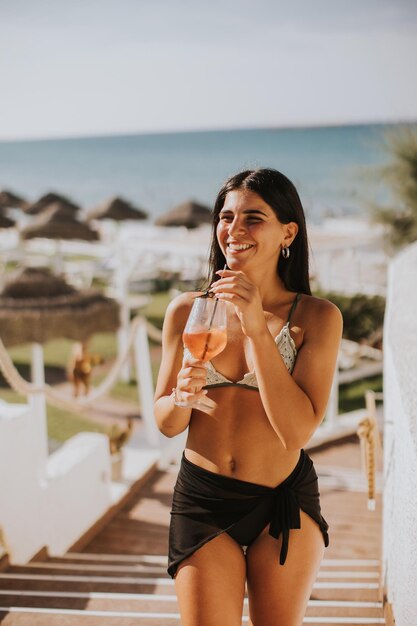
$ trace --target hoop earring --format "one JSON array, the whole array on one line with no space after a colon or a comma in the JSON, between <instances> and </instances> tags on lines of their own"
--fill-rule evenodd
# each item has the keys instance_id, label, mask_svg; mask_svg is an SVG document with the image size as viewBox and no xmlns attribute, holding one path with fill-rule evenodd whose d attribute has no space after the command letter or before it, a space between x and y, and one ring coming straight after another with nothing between
<instances>
[{"instance_id":1,"label":"hoop earring","mask_svg":"<svg viewBox=\"0 0 417 626\"><path fill-rule=\"evenodd\" d=\"M288 246L284 246L282 249L282 256L284 259L288 259L290 256L290 250Z\"/></svg>"}]
</instances>

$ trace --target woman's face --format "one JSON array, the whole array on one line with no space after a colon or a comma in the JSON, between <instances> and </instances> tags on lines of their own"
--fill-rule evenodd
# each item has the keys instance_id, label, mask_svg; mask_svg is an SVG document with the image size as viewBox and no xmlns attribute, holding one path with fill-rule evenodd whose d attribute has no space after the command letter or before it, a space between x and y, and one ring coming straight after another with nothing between
<instances>
[{"instance_id":1,"label":"woman's face","mask_svg":"<svg viewBox=\"0 0 417 626\"><path fill-rule=\"evenodd\" d=\"M297 227L295 223L281 224L272 208L257 194L248 190L235 190L227 193L224 205L219 214L219 221L216 232L219 245L226 259L228 267L233 270L240 270L251 269L259 266L265 269L271 264L276 269L280 253L283 245L289 245L297 232Z\"/></svg>"}]
</instances>

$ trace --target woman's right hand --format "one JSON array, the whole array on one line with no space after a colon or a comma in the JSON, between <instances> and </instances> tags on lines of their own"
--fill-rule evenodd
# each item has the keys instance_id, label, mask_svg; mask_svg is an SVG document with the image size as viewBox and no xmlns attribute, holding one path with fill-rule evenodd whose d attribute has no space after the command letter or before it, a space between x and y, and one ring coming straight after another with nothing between
<instances>
[{"instance_id":1,"label":"woman's right hand","mask_svg":"<svg viewBox=\"0 0 417 626\"><path fill-rule=\"evenodd\" d=\"M176 394L176 399L177 401L194 403L206 396L207 392L203 387L206 383L207 371L202 361L189 356L184 356L181 368L177 375Z\"/></svg>"}]
</instances>

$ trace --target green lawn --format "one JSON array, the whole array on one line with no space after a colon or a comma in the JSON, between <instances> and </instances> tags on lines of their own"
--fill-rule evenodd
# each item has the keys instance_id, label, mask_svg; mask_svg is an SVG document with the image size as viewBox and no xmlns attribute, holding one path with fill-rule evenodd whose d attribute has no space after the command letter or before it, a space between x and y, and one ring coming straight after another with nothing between
<instances>
[{"instance_id":1,"label":"green lawn","mask_svg":"<svg viewBox=\"0 0 417 626\"><path fill-rule=\"evenodd\" d=\"M62 442L73 436L79 432L98 432L110 434L111 426L104 424L102 425L97 422L92 421L75 414L68 411L64 411L55 407L48 406L47 411L48 435L51 438Z\"/></svg>"},{"instance_id":2,"label":"green lawn","mask_svg":"<svg viewBox=\"0 0 417 626\"><path fill-rule=\"evenodd\" d=\"M131 401L132 402L140 402L140 397L137 386L135 374L135 371L132 372L133 379L128 383L117 381L113 387L109 395L115 399ZM154 384L156 383L159 367L159 362L154 359L152 361L152 371ZM92 378L94 385L98 385L104 379L104 375L98 375Z\"/></svg>"},{"instance_id":3,"label":"green lawn","mask_svg":"<svg viewBox=\"0 0 417 626\"><path fill-rule=\"evenodd\" d=\"M344 413L362 408L365 408L365 392L370 389L376 392L382 392L383 388L383 379L381 374L373 377L356 381L347 385L340 385L339 390L339 409L340 413Z\"/></svg>"},{"instance_id":4,"label":"green lawn","mask_svg":"<svg viewBox=\"0 0 417 626\"><path fill-rule=\"evenodd\" d=\"M47 416L48 436L52 439L62 442L82 431L109 433L111 428L104 424L102 425L91 420L86 419L68 411L67 412L47 404ZM12 403L25 403L25 398L12 390L2 388L0 391L0 397L7 402Z\"/></svg>"},{"instance_id":5,"label":"green lawn","mask_svg":"<svg viewBox=\"0 0 417 626\"><path fill-rule=\"evenodd\" d=\"M153 294L151 302L145 307L141 311L142 314L145 315L150 322L159 328L162 328L162 325L166 309L170 301L170 297L168 292L162 292Z\"/></svg>"}]
</instances>

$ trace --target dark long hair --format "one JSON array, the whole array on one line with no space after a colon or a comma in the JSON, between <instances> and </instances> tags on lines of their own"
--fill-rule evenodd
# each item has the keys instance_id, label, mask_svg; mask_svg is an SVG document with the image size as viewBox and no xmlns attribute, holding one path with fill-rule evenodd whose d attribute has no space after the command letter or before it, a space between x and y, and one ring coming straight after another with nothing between
<instances>
[{"instance_id":1,"label":"dark long hair","mask_svg":"<svg viewBox=\"0 0 417 626\"><path fill-rule=\"evenodd\" d=\"M277 268L277 271L285 286L289 291L304 293L310 295L308 243L305 215L297 190L291 181L279 171L273 169L263 168L255 170L247 170L233 176L226 181L220 190L215 203L212 214L212 235L209 262L209 284L217 279L216 271L223 268L226 261L217 240L216 231L219 220L219 214L224 205L226 196L230 191L239 190L249 190L261 197L272 209L281 223L295 222L298 226L298 232L290 247L290 255L288 259L281 258Z\"/></svg>"}]
</instances>

